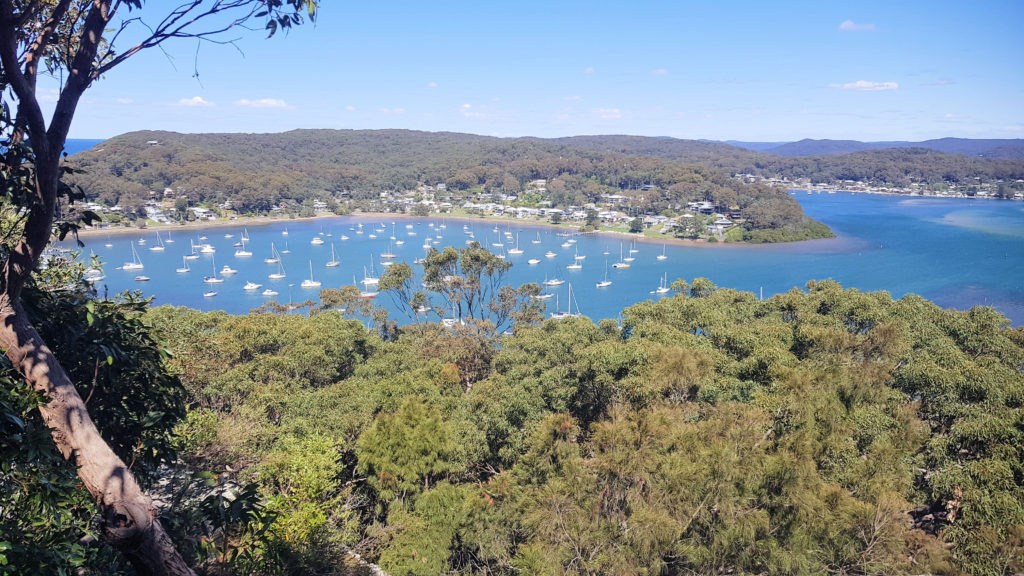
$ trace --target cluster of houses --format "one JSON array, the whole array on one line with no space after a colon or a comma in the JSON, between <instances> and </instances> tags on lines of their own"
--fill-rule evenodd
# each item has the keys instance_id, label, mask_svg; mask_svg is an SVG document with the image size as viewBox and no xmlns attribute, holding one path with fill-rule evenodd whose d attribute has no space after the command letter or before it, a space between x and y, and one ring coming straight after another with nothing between
<instances>
[{"instance_id":1,"label":"cluster of houses","mask_svg":"<svg viewBox=\"0 0 1024 576\"><path fill-rule=\"evenodd\" d=\"M794 179L774 177L770 178L749 174L737 174L733 177L749 183L760 183L765 185L793 190L819 191L834 192L838 191L845 192L918 196L996 198L1024 200L1024 192L1018 191L1024 189L1024 180L1019 179L1012 182L997 181L993 182L981 182L980 178L975 178L973 183L949 183L935 189L924 183L912 183L906 187L873 185L853 180L846 180L830 184L813 182L807 178ZM1005 190L1008 185L1013 189L1008 192Z\"/></svg>"},{"instance_id":2,"label":"cluster of houses","mask_svg":"<svg viewBox=\"0 0 1024 576\"><path fill-rule=\"evenodd\" d=\"M452 194L443 183L434 185L421 185L415 190L404 192L380 192L373 204L373 210L396 212L414 212L420 210L436 213L446 213L456 209L487 216L534 220L559 218L566 222L583 224L592 212L602 224L608 226L628 226L639 217L645 228L657 229L660 233L671 233L678 229L719 236L743 218L736 209L723 211L710 201L689 202L683 214L675 216L640 214L630 203L630 198L624 195L608 194L601 196L598 201L580 206L554 207L550 201L542 200L531 206L521 206L517 194L478 192L469 199ZM159 223L171 223L176 192L168 187L161 195L153 191L143 207L147 219ZM195 220L217 220L219 212L232 210L231 202L227 201L213 208L190 206L187 209ZM124 213L122 206L106 207L97 203L89 203L86 207L98 213ZM545 196L547 180L541 179L527 183L527 191ZM314 212L321 213L328 209L328 202L316 199L313 204ZM293 207L284 203L271 207L272 212L282 213Z\"/></svg>"}]
</instances>

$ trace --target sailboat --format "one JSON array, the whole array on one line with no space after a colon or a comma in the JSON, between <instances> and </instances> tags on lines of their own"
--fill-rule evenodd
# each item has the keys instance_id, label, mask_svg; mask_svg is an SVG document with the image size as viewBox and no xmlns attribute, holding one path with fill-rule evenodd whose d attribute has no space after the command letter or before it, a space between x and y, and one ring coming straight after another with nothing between
<instances>
[{"instance_id":1,"label":"sailboat","mask_svg":"<svg viewBox=\"0 0 1024 576\"><path fill-rule=\"evenodd\" d=\"M556 319L562 319L570 317L578 317L582 315L579 312L578 301L576 304L576 313L572 313L572 306L575 301L575 299L573 295L571 282L568 287L568 298L569 302L567 312L562 312L558 311L558 302L556 297L556 312L551 312L551 318Z\"/></svg>"},{"instance_id":2,"label":"sailboat","mask_svg":"<svg viewBox=\"0 0 1024 576\"><path fill-rule=\"evenodd\" d=\"M289 248L288 247L288 243L286 240L286 244L285 249L280 251L279 253L282 254L288 254L291 252Z\"/></svg>"},{"instance_id":3,"label":"sailboat","mask_svg":"<svg viewBox=\"0 0 1024 576\"><path fill-rule=\"evenodd\" d=\"M243 228L243 231L240 238L242 242L248 242L250 239L249 234L247 230L247 228Z\"/></svg>"},{"instance_id":4,"label":"sailboat","mask_svg":"<svg viewBox=\"0 0 1024 576\"><path fill-rule=\"evenodd\" d=\"M667 245L663 244L663 250L662 254L657 256L657 260L665 260L667 259L666 250L666 246Z\"/></svg>"},{"instance_id":5,"label":"sailboat","mask_svg":"<svg viewBox=\"0 0 1024 576\"><path fill-rule=\"evenodd\" d=\"M613 268L629 268L630 264L626 261L622 259L622 252L623 248L620 242L620 261L613 264Z\"/></svg>"},{"instance_id":6,"label":"sailboat","mask_svg":"<svg viewBox=\"0 0 1024 576\"><path fill-rule=\"evenodd\" d=\"M309 262L310 278L302 281L303 282L299 285L303 288L317 288L321 286L321 282L314 280L313 275L313 271L312 262L310 258Z\"/></svg>"},{"instance_id":7,"label":"sailboat","mask_svg":"<svg viewBox=\"0 0 1024 576\"><path fill-rule=\"evenodd\" d=\"M167 243L174 243L174 241L171 236L171 232L169 230L168 233L167 237L165 241Z\"/></svg>"},{"instance_id":8,"label":"sailboat","mask_svg":"<svg viewBox=\"0 0 1024 576\"><path fill-rule=\"evenodd\" d=\"M508 250L508 254L513 255L518 255L523 253L523 250L519 248L519 235L517 231L516 238L516 244L514 248Z\"/></svg>"},{"instance_id":9,"label":"sailboat","mask_svg":"<svg viewBox=\"0 0 1024 576\"><path fill-rule=\"evenodd\" d=\"M391 241L389 241L388 251L380 255L381 258L386 260L388 259L392 259L396 258L396 254L392 252L392 248Z\"/></svg>"},{"instance_id":10,"label":"sailboat","mask_svg":"<svg viewBox=\"0 0 1024 576\"><path fill-rule=\"evenodd\" d=\"M245 242L247 241L247 237L244 234L241 239L241 247L235 251L235 257L250 257L253 255L251 251L245 249Z\"/></svg>"},{"instance_id":11,"label":"sailboat","mask_svg":"<svg viewBox=\"0 0 1024 576\"><path fill-rule=\"evenodd\" d=\"M177 273L188 273L190 270L186 258L188 257L183 256L183 266L179 268L175 269Z\"/></svg>"},{"instance_id":12,"label":"sailboat","mask_svg":"<svg viewBox=\"0 0 1024 576\"><path fill-rule=\"evenodd\" d=\"M536 239L531 241L533 244L541 244L541 240L539 232L537 233L537 237Z\"/></svg>"},{"instance_id":13,"label":"sailboat","mask_svg":"<svg viewBox=\"0 0 1024 576\"><path fill-rule=\"evenodd\" d=\"M195 260L200 257L197 252L197 248L190 238L190 244L191 252L183 257L187 260Z\"/></svg>"},{"instance_id":14,"label":"sailboat","mask_svg":"<svg viewBox=\"0 0 1024 576\"><path fill-rule=\"evenodd\" d=\"M217 271L215 263L215 260L213 260L213 275L204 277L203 281L206 283L224 283L224 278L217 276Z\"/></svg>"},{"instance_id":15,"label":"sailboat","mask_svg":"<svg viewBox=\"0 0 1024 576\"><path fill-rule=\"evenodd\" d=\"M585 259L587 255L580 255L578 250L578 246L576 246L576 253L574 257L575 260L580 261Z\"/></svg>"},{"instance_id":16,"label":"sailboat","mask_svg":"<svg viewBox=\"0 0 1024 576\"><path fill-rule=\"evenodd\" d=\"M150 251L164 251L165 249L162 239L158 231L157 230L156 235L158 243L159 244L148 247Z\"/></svg>"},{"instance_id":17,"label":"sailboat","mask_svg":"<svg viewBox=\"0 0 1024 576\"><path fill-rule=\"evenodd\" d=\"M575 259L573 263L566 266L567 269L572 270L581 270L583 266L582 265L582 260L578 259Z\"/></svg>"},{"instance_id":18,"label":"sailboat","mask_svg":"<svg viewBox=\"0 0 1024 576\"><path fill-rule=\"evenodd\" d=\"M285 272L283 268L283 264L278 260L278 271L274 273L268 274L268 278L273 280L286 278Z\"/></svg>"},{"instance_id":19,"label":"sailboat","mask_svg":"<svg viewBox=\"0 0 1024 576\"><path fill-rule=\"evenodd\" d=\"M138 254L135 249L134 245L130 245L132 254L132 262L127 262L123 264L122 269L127 270L139 270L144 268Z\"/></svg>"},{"instance_id":20,"label":"sailboat","mask_svg":"<svg viewBox=\"0 0 1024 576\"><path fill-rule=\"evenodd\" d=\"M565 283L565 280L560 279L556 278L548 279L546 275L543 284L547 286L557 286Z\"/></svg>"},{"instance_id":21,"label":"sailboat","mask_svg":"<svg viewBox=\"0 0 1024 576\"><path fill-rule=\"evenodd\" d=\"M662 280L659 286L655 291L656 294L665 294L671 290L667 282L667 271L664 275Z\"/></svg>"},{"instance_id":22,"label":"sailboat","mask_svg":"<svg viewBox=\"0 0 1024 576\"><path fill-rule=\"evenodd\" d=\"M108 234L107 241L104 245L107 248L111 248L113 247L113 243L112 243L109 235Z\"/></svg>"},{"instance_id":23,"label":"sailboat","mask_svg":"<svg viewBox=\"0 0 1024 576\"><path fill-rule=\"evenodd\" d=\"M325 267L336 267L340 265L340 261L336 259L335 252L335 247L332 241L331 250L331 259L326 263Z\"/></svg>"},{"instance_id":24,"label":"sailboat","mask_svg":"<svg viewBox=\"0 0 1024 576\"><path fill-rule=\"evenodd\" d=\"M360 298L367 299L372 299L379 293L375 291L371 291L367 289L362 289L364 290L360 290ZM356 284L356 279L354 275L353 278L354 284ZM364 285L366 283L364 277Z\"/></svg>"},{"instance_id":25,"label":"sailboat","mask_svg":"<svg viewBox=\"0 0 1024 576\"><path fill-rule=\"evenodd\" d=\"M364 278L361 282L365 285L375 285L379 283L379 278L375 276L375 273L373 269L373 258L371 254L371 267L370 272L368 275L364 266Z\"/></svg>"},{"instance_id":26,"label":"sailboat","mask_svg":"<svg viewBox=\"0 0 1024 576\"><path fill-rule=\"evenodd\" d=\"M596 288L602 288L610 286L612 283L608 278L608 266L606 261L605 271L604 278L602 281L596 283Z\"/></svg>"},{"instance_id":27,"label":"sailboat","mask_svg":"<svg viewBox=\"0 0 1024 576\"><path fill-rule=\"evenodd\" d=\"M271 256L264 259L265 263L272 264L280 262L280 257L275 248L272 242L271 249Z\"/></svg>"}]
</instances>

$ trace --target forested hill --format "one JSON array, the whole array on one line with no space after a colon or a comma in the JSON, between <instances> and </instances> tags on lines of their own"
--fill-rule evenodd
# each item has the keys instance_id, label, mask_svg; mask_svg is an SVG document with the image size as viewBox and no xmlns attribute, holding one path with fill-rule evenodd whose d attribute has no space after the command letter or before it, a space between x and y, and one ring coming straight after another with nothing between
<instances>
[{"instance_id":1,"label":"forested hill","mask_svg":"<svg viewBox=\"0 0 1024 576\"><path fill-rule=\"evenodd\" d=\"M1024 160L974 158L919 148L860 151L852 154L792 157L757 152L715 142L660 137L612 135L553 138L501 138L449 132L423 132L408 130L295 130L270 134L182 134L171 132L140 131L119 135L72 159L73 164L90 172L83 180L98 193L126 187L126 181L146 189L174 184L173 180L187 177L209 182L255 174L275 175L283 186L312 186L328 190L409 190L421 182L441 182L463 170L485 167L511 173L521 181L537 177L551 178L566 173L583 174L605 180L617 173L624 188L672 169L668 164L647 163L625 175L622 169L639 162L625 157L643 157L711 167L734 173L813 179L816 183L848 179L891 186L905 186L912 182L930 183L1024 179Z\"/></svg>"},{"instance_id":2,"label":"forested hill","mask_svg":"<svg viewBox=\"0 0 1024 576\"><path fill-rule=\"evenodd\" d=\"M737 143L739 146L753 150L759 150L778 155L791 156L845 154L859 151L898 148L922 148L952 154L960 154L974 157L1010 159L1024 159L1024 139L982 139L942 138L918 142L900 141L864 142L852 140L820 140L808 139L771 146L760 143Z\"/></svg>"},{"instance_id":3,"label":"forested hill","mask_svg":"<svg viewBox=\"0 0 1024 576\"><path fill-rule=\"evenodd\" d=\"M724 175L739 173L770 177L809 178L816 182L851 180L900 187L914 182L932 184L1024 179L1024 161L979 159L920 149L873 150L838 156L787 157L751 151L721 143L633 136L583 136L553 139L527 138L508 139L446 132L433 133L404 130L298 130L273 134L185 134L145 131L120 135L72 158L70 164L85 171L71 178L91 196L111 203L137 200L168 187L182 191L194 199L229 199L253 208L281 198L302 200L312 195L336 195L343 192L354 198L374 198L382 191L414 190L419 184L449 183L449 189L481 187L496 191L519 192L528 181L548 178L550 191L565 191L565 201L586 201L600 194L634 191L648 185L679 192L676 202L731 187L716 180L708 170ZM734 190L733 196L772 195L765 189ZM728 197L725 205L742 203ZM702 166L698 175L692 165Z\"/></svg>"}]
</instances>

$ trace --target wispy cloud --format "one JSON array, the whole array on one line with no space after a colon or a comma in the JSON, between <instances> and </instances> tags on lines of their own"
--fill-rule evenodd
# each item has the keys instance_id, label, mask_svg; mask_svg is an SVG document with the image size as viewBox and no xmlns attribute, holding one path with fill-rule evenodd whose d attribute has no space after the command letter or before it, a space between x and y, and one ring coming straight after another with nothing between
<instances>
[{"instance_id":1,"label":"wispy cloud","mask_svg":"<svg viewBox=\"0 0 1024 576\"><path fill-rule=\"evenodd\" d=\"M621 119L623 115L622 110L618 108L599 108L594 110L595 115L602 119Z\"/></svg>"},{"instance_id":2,"label":"wispy cloud","mask_svg":"<svg viewBox=\"0 0 1024 576\"><path fill-rule=\"evenodd\" d=\"M588 67L583 70L583 74L588 74L586 75L594 74L595 72L595 68L593 67Z\"/></svg>"},{"instance_id":3,"label":"wispy cloud","mask_svg":"<svg viewBox=\"0 0 1024 576\"><path fill-rule=\"evenodd\" d=\"M661 68L653 70L649 73L653 76L666 76L669 74L668 70Z\"/></svg>"},{"instance_id":4,"label":"wispy cloud","mask_svg":"<svg viewBox=\"0 0 1024 576\"><path fill-rule=\"evenodd\" d=\"M57 102L61 93L55 89L48 89L38 92L38 100L42 102Z\"/></svg>"},{"instance_id":5,"label":"wispy cloud","mask_svg":"<svg viewBox=\"0 0 1024 576\"><path fill-rule=\"evenodd\" d=\"M875 30L875 24L858 24L851 20L846 20L839 25L838 29L842 31L871 31Z\"/></svg>"},{"instance_id":6,"label":"wispy cloud","mask_svg":"<svg viewBox=\"0 0 1024 576\"><path fill-rule=\"evenodd\" d=\"M345 108L345 110L351 112L356 110L356 107L351 105L346 105Z\"/></svg>"},{"instance_id":7,"label":"wispy cloud","mask_svg":"<svg viewBox=\"0 0 1024 576\"><path fill-rule=\"evenodd\" d=\"M176 104L177 106L190 107L211 107L216 105L212 102L208 101L199 96L195 96L191 98L184 98L179 100Z\"/></svg>"},{"instance_id":8,"label":"wispy cloud","mask_svg":"<svg viewBox=\"0 0 1024 576\"><path fill-rule=\"evenodd\" d=\"M567 96L563 97L564 102L565 101L578 101L582 99L579 95L570 95L572 96Z\"/></svg>"},{"instance_id":9,"label":"wispy cloud","mask_svg":"<svg viewBox=\"0 0 1024 576\"><path fill-rule=\"evenodd\" d=\"M242 99L235 102L236 105L245 107L258 108L282 108L284 109L293 108L293 106L288 105L284 100L272 98L264 98L255 100Z\"/></svg>"},{"instance_id":10,"label":"wispy cloud","mask_svg":"<svg viewBox=\"0 0 1024 576\"><path fill-rule=\"evenodd\" d=\"M119 104L125 104L125 105L134 103L134 100L130 98L119 97L114 100Z\"/></svg>"},{"instance_id":11,"label":"wispy cloud","mask_svg":"<svg viewBox=\"0 0 1024 576\"><path fill-rule=\"evenodd\" d=\"M405 113L405 109L400 107L394 108L380 108L379 111L384 114L401 115Z\"/></svg>"},{"instance_id":12,"label":"wispy cloud","mask_svg":"<svg viewBox=\"0 0 1024 576\"><path fill-rule=\"evenodd\" d=\"M897 90L899 86L897 82L877 82L871 81L859 80L855 82L841 84L835 83L829 84L829 88L851 91L890 91Z\"/></svg>"},{"instance_id":13,"label":"wispy cloud","mask_svg":"<svg viewBox=\"0 0 1024 576\"><path fill-rule=\"evenodd\" d=\"M921 83L920 86L950 86L958 84L954 80L942 78L936 81L930 82Z\"/></svg>"},{"instance_id":14,"label":"wispy cloud","mask_svg":"<svg viewBox=\"0 0 1024 576\"><path fill-rule=\"evenodd\" d=\"M438 83L433 81L429 82L428 82L426 86L429 88L436 88L438 87Z\"/></svg>"}]
</instances>

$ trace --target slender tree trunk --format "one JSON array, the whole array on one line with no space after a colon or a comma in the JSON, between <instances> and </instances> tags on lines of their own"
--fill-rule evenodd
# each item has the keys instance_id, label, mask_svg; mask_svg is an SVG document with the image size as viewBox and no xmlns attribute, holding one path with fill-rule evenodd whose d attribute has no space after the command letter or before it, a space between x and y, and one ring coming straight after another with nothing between
<instances>
[{"instance_id":1,"label":"slender tree trunk","mask_svg":"<svg viewBox=\"0 0 1024 576\"><path fill-rule=\"evenodd\" d=\"M39 406L42 417L51 431L56 445L65 458L78 467L78 474L84 486L96 499L102 518L102 538L125 555L139 574L146 576L194 576L193 572L178 553L158 519L150 498L141 490L127 466L110 448L98 432L81 397L53 354L29 322L19 302L14 302L5 294L0 294L0 346L14 366L34 389L45 394L50 401Z\"/></svg>"}]
</instances>

